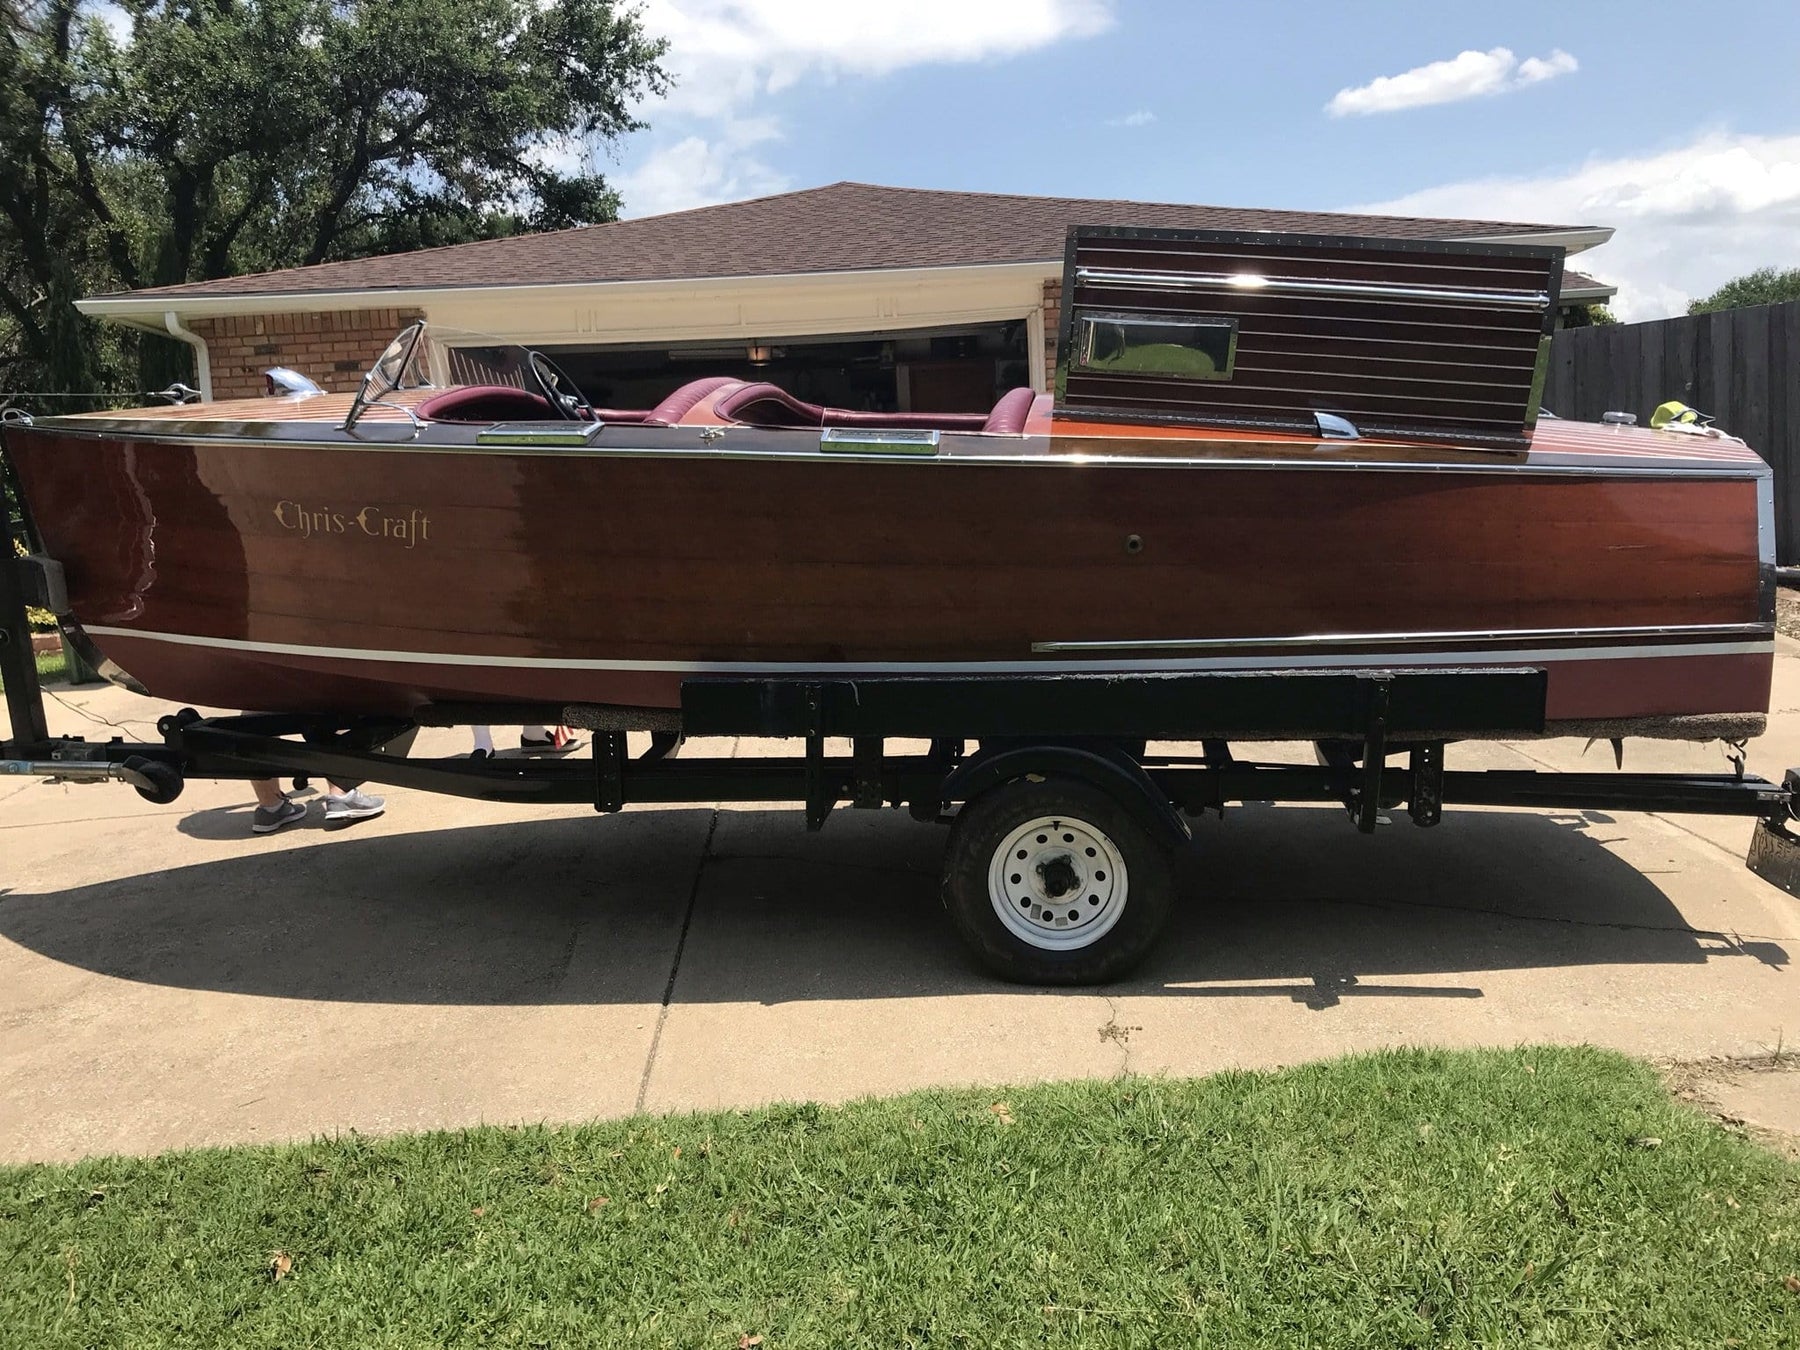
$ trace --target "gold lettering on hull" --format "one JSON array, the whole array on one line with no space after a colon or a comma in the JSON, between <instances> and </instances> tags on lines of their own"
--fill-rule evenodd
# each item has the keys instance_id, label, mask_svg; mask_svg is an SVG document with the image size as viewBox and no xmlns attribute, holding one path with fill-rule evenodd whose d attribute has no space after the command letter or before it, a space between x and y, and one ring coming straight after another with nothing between
<instances>
[{"instance_id":1,"label":"gold lettering on hull","mask_svg":"<svg viewBox=\"0 0 1800 1350\"><path fill-rule=\"evenodd\" d=\"M291 500L283 500L274 505L273 514L280 527L305 539L343 535L363 536L396 544L408 550L430 541L431 518L419 509L366 505L353 512L313 507Z\"/></svg>"}]
</instances>

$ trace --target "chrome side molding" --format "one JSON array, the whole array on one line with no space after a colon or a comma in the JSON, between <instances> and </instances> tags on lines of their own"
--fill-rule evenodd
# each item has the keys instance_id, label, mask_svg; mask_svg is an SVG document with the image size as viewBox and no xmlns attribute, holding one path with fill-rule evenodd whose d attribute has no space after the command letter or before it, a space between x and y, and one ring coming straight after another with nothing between
<instances>
[{"instance_id":1,"label":"chrome side molding","mask_svg":"<svg viewBox=\"0 0 1800 1350\"><path fill-rule=\"evenodd\" d=\"M1548 292L1446 287L1392 283L1317 280L1275 276L1254 272L1222 273L1166 273L1096 268L1078 268L1075 277L1080 284L1099 287L1118 286L1134 290L1191 291L1219 294L1267 293L1372 300L1457 303L1480 308L1545 311L1553 301Z\"/></svg>"},{"instance_id":2,"label":"chrome side molding","mask_svg":"<svg viewBox=\"0 0 1800 1350\"><path fill-rule=\"evenodd\" d=\"M825 453L863 453L929 456L937 454L940 447L941 435L937 429L834 427L822 428L819 449Z\"/></svg>"}]
</instances>

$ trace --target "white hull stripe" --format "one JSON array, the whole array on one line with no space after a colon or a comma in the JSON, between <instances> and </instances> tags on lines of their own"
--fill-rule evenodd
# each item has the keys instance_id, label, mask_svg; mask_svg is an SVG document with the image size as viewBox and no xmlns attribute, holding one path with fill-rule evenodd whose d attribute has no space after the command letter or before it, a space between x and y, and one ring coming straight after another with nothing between
<instances>
[{"instance_id":1,"label":"white hull stripe","mask_svg":"<svg viewBox=\"0 0 1800 1350\"><path fill-rule=\"evenodd\" d=\"M514 670L595 671L690 674L844 675L897 673L1015 674L1073 672L1117 673L1183 670L1239 670L1317 668L1455 667L1559 663L1598 660L1637 660L1695 656L1773 655L1774 640L1596 647L1487 649L1482 651L1362 653L1352 655L1214 656L1141 659L825 662L618 660L519 657L363 649L239 640L89 625L84 631L95 638L118 637L236 652L351 661Z\"/></svg>"}]
</instances>

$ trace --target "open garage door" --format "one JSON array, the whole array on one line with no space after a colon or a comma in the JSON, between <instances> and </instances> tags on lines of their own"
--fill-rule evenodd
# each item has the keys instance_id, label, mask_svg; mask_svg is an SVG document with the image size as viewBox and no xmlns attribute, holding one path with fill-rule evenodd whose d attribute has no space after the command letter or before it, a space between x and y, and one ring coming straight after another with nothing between
<instances>
[{"instance_id":1,"label":"open garage door","mask_svg":"<svg viewBox=\"0 0 1800 1350\"><path fill-rule=\"evenodd\" d=\"M804 401L840 408L879 412L987 412L1004 391L1030 383L1026 322L1022 320L954 328L811 337L648 345L560 345L543 347L599 407L651 407L680 385L711 374L773 383Z\"/></svg>"}]
</instances>

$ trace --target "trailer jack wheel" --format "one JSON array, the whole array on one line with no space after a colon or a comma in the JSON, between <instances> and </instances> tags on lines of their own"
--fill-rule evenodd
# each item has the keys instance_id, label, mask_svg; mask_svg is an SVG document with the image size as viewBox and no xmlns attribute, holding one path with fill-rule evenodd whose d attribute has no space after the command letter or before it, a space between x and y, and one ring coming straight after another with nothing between
<instances>
[{"instance_id":1,"label":"trailer jack wheel","mask_svg":"<svg viewBox=\"0 0 1800 1350\"><path fill-rule=\"evenodd\" d=\"M956 929L986 966L1001 977L1023 983L1073 985L1099 983L1119 977L1141 960L1157 939L1169 914L1173 887L1169 856L1125 806L1103 790L1072 777L1034 776L1001 783L967 803L952 822L942 895Z\"/></svg>"},{"instance_id":2,"label":"trailer jack wheel","mask_svg":"<svg viewBox=\"0 0 1800 1350\"><path fill-rule=\"evenodd\" d=\"M134 757L124 761L121 767L137 793L145 800L157 805L172 804L185 789L185 779L177 769L159 761Z\"/></svg>"}]
</instances>

